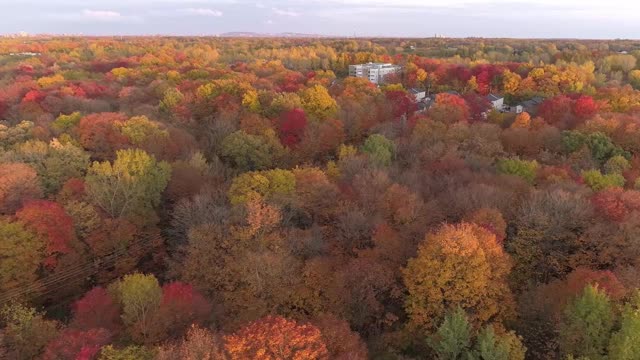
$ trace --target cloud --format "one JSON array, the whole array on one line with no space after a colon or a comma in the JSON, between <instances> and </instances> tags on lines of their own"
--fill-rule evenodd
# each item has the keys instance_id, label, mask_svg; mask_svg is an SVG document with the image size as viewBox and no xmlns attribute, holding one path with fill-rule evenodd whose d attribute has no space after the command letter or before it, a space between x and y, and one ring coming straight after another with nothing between
<instances>
[{"instance_id":1,"label":"cloud","mask_svg":"<svg viewBox=\"0 0 640 360\"><path fill-rule=\"evenodd\" d=\"M286 10L277 8L273 7L275 8L272 8L273 13L277 15L282 16L297 17L301 15L300 13L293 11L290 9Z\"/></svg>"},{"instance_id":2,"label":"cloud","mask_svg":"<svg viewBox=\"0 0 640 360\"><path fill-rule=\"evenodd\" d=\"M97 20L118 20L122 18L122 15L118 12L114 11L98 10L94 10L86 9L82 11L83 16L89 18Z\"/></svg>"},{"instance_id":3,"label":"cloud","mask_svg":"<svg viewBox=\"0 0 640 360\"><path fill-rule=\"evenodd\" d=\"M136 15L126 15L118 11L110 10L105 10L85 9L72 12L57 12L57 11L40 14L43 21L50 21L51 23L64 22L86 24L109 23L142 23L145 21L143 17Z\"/></svg>"},{"instance_id":4,"label":"cloud","mask_svg":"<svg viewBox=\"0 0 640 360\"><path fill-rule=\"evenodd\" d=\"M217 10L205 8L186 8L188 9L183 9L182 12L193 15L204 16L222 17L223 13L224 12Z\"/></svg>"},{"instance_id":5,"label":"cloud","mask_svg":"<svg viewBox=\"0 0 640 360\"><path fill-rule=\"evenodd\" d=\"M273 25L274 23L274 21L270 19L269 19L265 21L265 24L269 25Z\"/></svg>"}]
</instances>

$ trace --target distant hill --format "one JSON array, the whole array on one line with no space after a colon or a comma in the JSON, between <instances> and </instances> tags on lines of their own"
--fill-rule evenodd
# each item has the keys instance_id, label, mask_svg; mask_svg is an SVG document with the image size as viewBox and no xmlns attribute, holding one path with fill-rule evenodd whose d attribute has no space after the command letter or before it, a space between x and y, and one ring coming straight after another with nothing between
<instances>
[{"instance_id":1,"label":"distant hill","mask_svg":"<svg viewBox=\"0 0 640 360\"><path fill-rule=\"evenodd\" d=\"M245 32L227 32L218 35L221 37L248 37L252 38L267 37L276 37L299 38L309 38L328 37L325 35L316 34L294 33L290 32L278 33L267 33Z\"/></svg>"}]
</instances>

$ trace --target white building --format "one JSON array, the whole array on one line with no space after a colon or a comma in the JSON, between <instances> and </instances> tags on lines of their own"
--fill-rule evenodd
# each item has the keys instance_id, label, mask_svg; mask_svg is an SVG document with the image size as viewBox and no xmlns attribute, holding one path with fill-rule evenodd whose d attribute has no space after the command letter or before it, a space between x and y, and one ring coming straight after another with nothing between
<instances>
[{"instance_id":1,"label":"white building","mask_svg":"<svg viewBox=\"0 0 640 360\"><path fill-rule=\"evenodd\" d=\"M384 79L387 75L399 72L401 70L401 66L395 65L388 63L366 63L368 64L349 65L349 76L356 77L360 77L369 79L372 83L377 84L383 83Z\"/></svg>"},{"instance_id":2,"label":"white building","mask_svg":"<svg viewBox=\"0 0 640 360\"><path fill-rule=\"evenodd\" d=\"M509 108L510 112L517 114L519 114L523 112L523 106L521 105L514 105L516 106L512 106Z\"/></svg>"},{"instance_id":3,"label":"white building","mask_svg":"<svg viewBox=\"0 0 640 360\"><path fill-rule=\"evenodd\" d=\"M493 108L499 111L502 111L504 107L504 98L500 96L494 94L490 94L486 96L488 100L491 104Z\"/></svg>"},{"instance_id":4,"label":"white building","mask_svg":"<svg viewBox=\"0 0 640 360\"><path fill-rule=\"evenodd\" d=\"M416 102L419 102L426 98L426 91L413 88L409 90L409 92L414 98Z\"/></svg>"}]
</instances>

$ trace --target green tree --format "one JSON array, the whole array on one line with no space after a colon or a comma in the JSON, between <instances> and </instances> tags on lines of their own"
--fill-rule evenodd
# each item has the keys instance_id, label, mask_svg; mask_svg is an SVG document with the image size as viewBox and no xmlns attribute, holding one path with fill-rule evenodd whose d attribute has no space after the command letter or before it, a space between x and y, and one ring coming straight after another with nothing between
<instances>
[{"instance_id":1,"label":"green tree","mask_svg":"<svg viewBox=\"0 0 640 360\"><path fill-rule=\"evenodd\" d=\"M564 319L560 331L560 348L565 355L572 355L578 357L586 357L592 360L604 359L614 323L614 317L611 303L606 293L595 286L587 285L581 295L572 301L567 307L564 314Z\"/></svg>"},{"instance_id":2,"label":"green tree","mask_svg":"<svg viewBox=\"0 0 640 360\"><path fill-rule=\"evenodd\" d=\"M246 171L261 170L270 168L274 166L277 158L282 155L284 149L271 130L264 136L249 134L241 130L228 135L223 141L221 152L222 156L230 160L237 167L241 170Z\"/></svg>"},{"instance_id":3,"label":"green tree","mask_svg":"<svg viewBox=\"0 0 640 360\"><path fill-rule=\"evenodd\" d=\"M287 111L295 109L299 109L303 107L302 102L299 95L295 93L286 93L279 93L275 96L271 102L270 106L265 110L265 115L271 118L274 118Z\"/></svg>"},{"instance_id":4,"label":"green tree","mask_svg":"<svg viewBox=\"0 0 640 360\"><path fill-rule=\"evenodd\" d=\"M124 122L121 128L121 132L134 144L139 145L144 143L147 139L162 138L168 138L168 132L160 128L159 124L150 120L145 116L135 116Z\"/></svg>"},{"instance_id":5,"label":"green tree","mask_svg":"<svg viewBox=\"0 0 640 360\"><path fill-rule=\"evenodd\" d=\"M13 145L20 143L31 138L32 138L32 131L34 127L34 123L30 121L22 121L14 126L10 127L0 123L0 148L8 148Z\"/></svg>"},{"instance_id":6,"label":"green tree","mask_svg":"<svg viewBox=\"0 0 640 360\"><path fill-rule=\"evenodd\" d=\"M479 332L474 349L475 357L479 360L524 360L525 358L526 349L517 335L513 332L507 332L504 334L497 335L492 325L488 325Z\"/></svg>"},{"instance_id":7,"label":"green tree","mask_svg":"<svg viewBox=\"0 0 640 360\"><path fill-rule=\"evenodd\" d=\"M174 88L170 88L165 91L163 98L160 102L159 106L161 111L170 112L184 100L184 96L178 89Z\"/></svg>"},{"instance_id":8,"label":"green tree","mask_svg":"<svg viewBox=\"0 0 640 360\"><path fill-rule=\"evenodd\" d=\"M608 159L614 156L621 155L629 158L629 154L619 147L615 145L612 141L606 134L600 132L596 132L591 134L587 138L587 143L591 151L593 158L601 164L605 163Z\"/></svg>"},{"instance_id":9,"label":"green tree","mask_svg":"<svg viewBox=\"0 0 640 360\"><path fill-rule=\"evenodd\" d=\"M67 132L73 128L79 123L83 115L79 112L74 112L68 115L63 114L59 115L56 119L51 125L53 129L61 133L63 132Z\"/></svg>"},{"instance_id":10,"label":"green tree","mask_svg":"<svg viewBox=\"0 0 640 360\"><path fill-rule=\"evenodd\" d=\"M237 204L244 203L255 195L259 195L266 198L271 198L275 196L290 194L294 192L296 184L295 174L288 170L274 169L265 171L244 173L238 176L233 180L228 193L229 198L232 204Z\"/></svg>"},{"instance_id":11,"label":"green tree","mask_svg":"<svg viewBox=\"0 0 640 360\"><path fill-rule=\"evenodd\" d=\"M94 162L90 168L86 178L87 192L94 203L114 218L133 215L142 215L147 214L160 203L162 193L167 186L171 170L169 164L163 161L158 163L154 157L139 149L117 150L117 157L113 164L109 162Z\"/></svg>"},{"instance_id":12,"label":"green tree","mask_svg":"<svg viewBox=\"0 0 640 360\"><path fill-rule=\"evenodd\" d=\"M362 147L362 151L368 154L373 161L378 165L387 166L391 164L394 154L394 143L382 135L378 134L373 134L367 138Z\"/></svg>"},{"instance_id":13,"label":"green tree","mask_svg":"<svg viewBox=\"0 0 640 360\"><path fill-rule=\"evenodd\" d=\"M443 322L429 341L430 346L439 360L524 360L526 349L517 335L512 331L504 331L497 333L492 325L485 326L475 335L464 311L459 307L447 314Z\"/></svg>"},{"instance_id":14,"label":"green tree","mask_svg":"<svg viewBox=\"0 0 640 360\"><path fill-rule=\"evenodd\" d=\"M629 162L625 157L620 155L616 155L607 160L604 166L605 172L608 174L621 174L625 171L629 169L631 166Z\"/></svg>"},{"instance_id":15,"label":"green tree","mask_svg":"<svg viewBox=\"0 0 640 360\"><path fill-rule=\"evenodd\" d=\"M62 143L54 139L48 144L41 141L28 141L17 146L13 152L8 154L11 160L28 164L32 166L36 171L41 184L46 194L53 194L59 191L62 186L71 177L82 178L89 164L89 153L78 147L70 143Z\"/></svg>"},{"instance_id":16,"label":"green tree","mask_svg":"<svg viewBox=\"0 0 640 360\"><path fill-rule=\"evenodd\" d=\"M20 222L16 222L12 223L0 220L0 293L7 295L11 294L16 290L27 286L37 282L38 278L37 272L44 257L44 241L35 234L26 230Z\"/></svg>"},{"instance_id":17,"label":"green tree","mask_svg":"<svg viewBox=\"0 0 640 360\"><path fill-rule=\"evenodd\" d=\"M613 173L604 175L599 171L601 170L593 169L592 170L584 171L582 172L582 176L586 184L594 191L600 191L612 187L623 187L625 183L625 179L622 175L618 173Z\"/></svg>"},{"instance_id":18,"label":"green tree","mask_svg":"<svg viewBox=\"0 0 640 360\"><path fill-rule=\"evenodd\" d=\"M496 165L498 172L505 174L521 177L522 178L531 184L532 184L535 179L536 174L539 166L536 160L528 161L515 158L510 159L499 159Z\"/></svg>"},{"instance_id":19,"label":"green tree","mask_svg":"<svg viewBox=\"0 0 640 360\"><path fill-rule=\"evenodd\" d=\"M0 322L5 324L4 333L4 345L8 350L7 359L26 360L36 359L48 342L56 337L57 331L57 324L53 321L45 320L43 315L34 309L17 304L14 304L3 307L0 311Z\"/></svg>"},{"instance_id":20,"label":"green tree","mask_svg":"<svg viewBox=\"0 0 640 360\"><path fill-rule=\"evenodd\" d=\"M596 132L586 135L576 130L563 131L563 142L566 152L571 153L577 151L583 148L583 146L587 146L591 153L593 159L599 162L599 164L603 164L612 157L617 156L622 156L627 158L631 155L613 143L609 136L601 132Z\"/></svg>"},{"instance_id":21,"label":"green tree","mask_svg":"<svg viewBox=\"0 0 640 360\"><path fill-rule=\"evenodd\" d=\"M435 333L429 340L428 343L440 360L448 360L467 359L470 355L472 329L465 313L459 306L454 311L449 313L445 316L444 320Z\"/></svg>"},{"instance_id":22,"label":"green tree","mask_svg":"<svg viewBox=\"0 0 640 360\"><path fill-rule=\"evenodd\" d=\"M581 149L587 142L587 136L581 132L574 130L570 130L562 132L562 141L566 152L571 153L575 152Z\"/></svg>"},{"instance_id":23,"label":"green tree","mask_svg":"<svg viewBox=\"0 0 640 360\"><path fill-rule=\"evenodd\" d=\"M631 300L625 305L621 316L620 325L620 329L612 335L609 345L609 359L624 360L640 360L640 291L636 290Z\"/></svg>"},{"instance_id":24,"label":"green tree","mask_svg":"<svg viewBox=\"0 0 640 360\"><path fill-rule=\"evenodd\" d=\"M130 346L120 349L118 349L111 345L107 345L101 349L99 360L151 360L155 358L154 352L146 347L142 346Z\"/></svg>"},{"instance_id":25,"label":"green tree","mask_svg":"<svg viewBox=\"0 0 640 360\"><path fill-rule=\"evenodd\" d=\"M147 339L150 331L151 319L154 312L159 306L162 296L162 290L156 278L152 275L147 275L136 273L134 274L125 276L120 280L110 285L109 289L119 302L123 310L122 318L130 333L135 340L144 342Z\"/></svg>"},{"instance_id":26,"label":"green tree","mask_svg":"<svg viewBox=\"0 0 640 360\"><path fill-rule=\"evenodd\" d=\"M640 70L633 70L629 72L629 79L632 86L636 89L640 89Z\"/></svg>"}]
</instances>

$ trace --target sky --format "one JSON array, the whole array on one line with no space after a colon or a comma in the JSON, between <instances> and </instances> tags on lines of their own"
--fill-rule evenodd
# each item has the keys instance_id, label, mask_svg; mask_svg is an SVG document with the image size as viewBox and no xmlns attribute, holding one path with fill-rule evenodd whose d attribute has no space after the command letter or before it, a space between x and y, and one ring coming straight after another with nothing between
<instances>
[{"instance_id":1,"label":"sky","mask_svg":"<svg viewBox=\"0 0 640 360\"><path fill-rule=\"evenodd\" d=\"M0 0L0 34L26 32L34 34L135 35L213 35L229 32L253 32L274 34L286 32L339 36L429 37L438 34L450 37L580 38L595 39L640 39L640 1L636 0L419 0Z\"/></svg>"}]
</instances>

